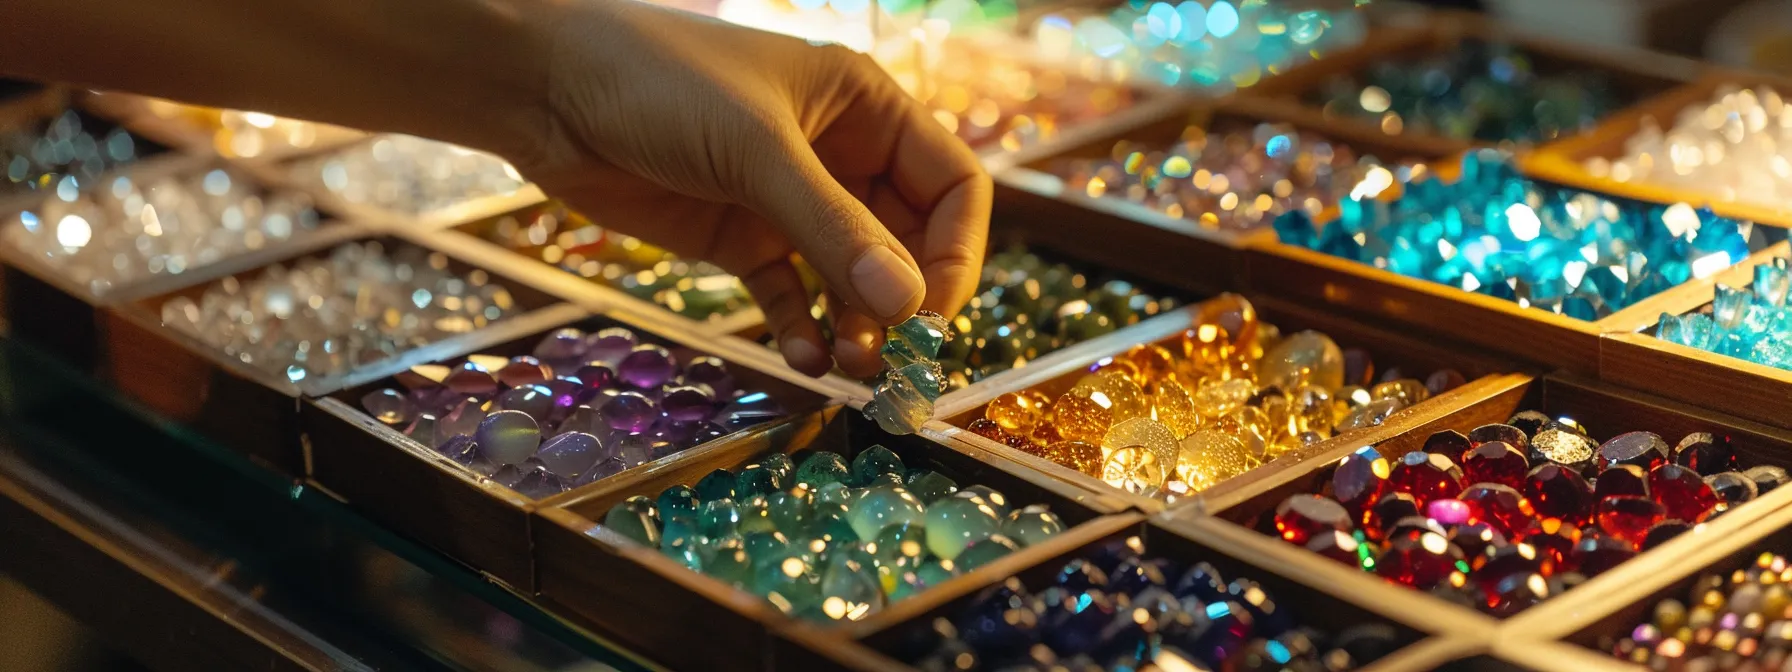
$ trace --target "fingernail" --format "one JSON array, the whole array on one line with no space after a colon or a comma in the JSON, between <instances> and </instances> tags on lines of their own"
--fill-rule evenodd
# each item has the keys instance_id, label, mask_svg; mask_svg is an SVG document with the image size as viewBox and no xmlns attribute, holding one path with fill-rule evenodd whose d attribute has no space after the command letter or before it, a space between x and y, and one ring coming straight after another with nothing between
<instances>
[{"instance_id":1,"label":"fingernail","mask_svg":"<svg viewBox=\"0 0 1792 672\"><path fill-rule=\"evenodd\" d=\"M908 307L924 290L924 283L919 273L887 246L874 246L859 257L851 267L851 281L854 289L865 304L864 308L882 320L889 321L904 317Z\"/></svg>"}]
</instances>

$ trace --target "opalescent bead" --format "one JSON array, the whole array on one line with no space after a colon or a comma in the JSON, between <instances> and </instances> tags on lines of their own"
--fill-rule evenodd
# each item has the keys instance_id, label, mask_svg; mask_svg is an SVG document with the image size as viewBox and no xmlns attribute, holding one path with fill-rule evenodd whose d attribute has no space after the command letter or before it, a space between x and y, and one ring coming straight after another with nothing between
<instances>
[{"instance_id":1,"label":"opalescent bead","mask_svg":"<svg viewBox=\"0 0 1792 672\"><path fill-rule=\"evenodd\" d=\"M994 509L980 497L962 497L954 496L932 503L926 510L925 523L928 548L937 556L947 560L956 559L968 545L987 538L1000 532L1001 524Z\"/></svg>"},{"instance_id":2,"label":"opalescent bead","mask_svg":"<svg viewBox=\"0 0 1792 672\"><path fill-rule=\"evenodd\" d=\"M893 524L924 524L924 507L912 494L900 486L880 485L868 489L849 505L849 521L861 539L874 538L886 527Z\"/></svg>"}]
</instances>

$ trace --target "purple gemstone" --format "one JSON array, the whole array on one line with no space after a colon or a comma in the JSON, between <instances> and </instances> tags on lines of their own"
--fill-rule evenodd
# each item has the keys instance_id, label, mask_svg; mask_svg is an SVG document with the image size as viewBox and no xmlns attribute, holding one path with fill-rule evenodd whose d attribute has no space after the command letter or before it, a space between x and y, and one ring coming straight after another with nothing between
<instances>
[{"instance_id":1,"label":"purple gemstone","mask_svg":"<svg viewBox=\"0 0 1792 672\"><path fill-rule=\"evenodd\" d=\"M568 488L561 478L552 473L542 470L531 470L518 483L511 487L524 496L533 499L544 499L565 492Z\"/></svg>"},{"instance_id":2,"label":"purple gemstone","mask_svg":"<svg viewBox=\"0 0 1792 672\"><path fill-rule=\"evenodd\" d=\"M616 363L633 350L639 342L636 335L628 329L619 327L611 327L599 331L587 338L587 359L610 364Z\"/></svg>"},{"instance_id":3,"label":"purple gemstone","mask_svg":"<svg viewBox=\"0 0 1792 672\"><path fill-rule=\"evenodd\" d=\"M684 369L683 381L687 384L699 384L706 385L713 391L715 398L729 398L735 390L735 382L725 363L719 358L707 356L699 356L689 362Z\"/></svg>"},{"instance_id":4,"label":"purple gemstone","mask_svg":"<svg viewBox=\"0 0 1792 672\"><path fill-rule=\"evenodd\" d=\"M472 435L477 431L481 421L485 419L489 405L480 397L464 397L450 407L442 417L438 426L438 431L441 437L460 435Z\"/></svg>"},{"instance_id":5,"label":"purple gemstone","mask_svg":"<svg viewBox=\"0 0 1792 672\"><path fill-rule=\"evenodd\" d=\"M575 328L564 328L551 333L535 347L532 355L542 362L557 362L577 359L584 355L586 348L585 334Z\"/></svg>"},{"instance_id":6,"label":"purple gemstone","mask_svg":"<svg viewBox=\"0 0 1792 672\"><path fill-rule=\"evenodd\" d=\"M603 406L600 412L612 428L618 431L636 434L647 431L660 416L660 411L652 401L639 393L631 392L620 392L608 403Z\"/></svg>"},{"instance_id":7,"label":"purple gemstone","mask_svg":"<svg viewBox=\"0 0 1792 672\"><path fill-rule=\"evenodd\" d=\"M592 389L600 389L608 386L616 380L615 370L607 364L600 362L589 362L575 370L574 375L586 387Z\"/></svg>"},{"instance_id":8,"label":"purple gemstone","mask_svg":"<svg viewBox=\"0 0 1792 672\"><path fill-rule=\"evenodd\" d=\"M612 457L601 461L592 469L580 475L573 484L573 488L588 485L597 481L620 473L626 468L620 458Z\"/></svg>"},{"instance_id":9,"label":"purple gemstone","mask_svg":"<svg viewBox=\"0 0 1792 672\"><path fill-rule=\"evenodd\" d=\"M783 407L767 393L757 392L744 395L732 401L713 416L713 422L723 426L731 431L777 419L786 415Z\"/></svg>"},{"instance_id":10,"label":"purple gemstone","mask_svg":"<svg viewBox=\"0 0 1792 672\"><path fill-rule=\"evenodd\" d=\"M494 462L513 465L522 463L536 453L540 443L539 427L532 417L519 411L503 410L491 414L480 423L475 437L485 455Z\"/></svg>"},{"instance_id":11,"label":"purple gemstone","mask_svg":"<svg viewBox=\"0 0 1792 672\"><path fill-rule=\"evenodd\" d=\"M473 361L465 361L446 377L444 384L451 390L462 395L490 395L498 392L498 382L491 372Z\"/></svg>"},{"instance_id":12,"label":"purple gemstone","mask_svg":"<svg viewBox=\"0 0 1792 672\"><path fill-rule=\"evenodd\" d=\"M545 424L554 408L556 402L552 391L545 385L527 385L504 391L497 397L496 408L503 410L514 410L526 413L539 423Z\"/></svg>"},{"instance_id":13,"label":"purple gemstone","mask_svg":"<svg viewBox=\"0 0 1792 672\"><path fill-rule=\"evenodd\" d=\"M648 437L653 441L673 444L684 447L692 447L697 432L702 426L709 423L685 422L675 422L668 419L660 419L648 433Z\"/></svg>"},{"instance_id":14,"label":"purple gemstone","mask_svg":"<svg viewBox=\"0 0 1792 672\"><path fill-rule=\"evenodd\" d=\"M485 477L491 477L505 466L492 461L484 455L482 450L476 449L463 464L471 471Z\"/></svg>"},{"instance_id":15,"label":"purple gemstone","mask_svg":"<svg viewBox=\"0 0 1792 672\"><path fill-rule=\"evenodd\" d=\"M670 381L677 371L676 361L666 348L651 344L644 344L637 347L620 361L617 367L618 376L626 383L636 388L648 389L660 386Z\"/></svg>"},{"instance_id":16,"label":"purple gemstone","mask_svg":"<svg viewBox=\"0 0 1792 672\"><path fill-rule=\"evenodd\" d=\"M417 411L408 396L394 389L381 389L369 393L361 399L364 410L378 420L388 425L398 425L406 423L414 419Z\"/></svg>"},{"instance_id":17,"label":"purple gemstone","mask_svg":"<svg viewBox=\"0 0 1792 672\"><path fill-rule=\"evenodd\" d=\"M457 435L449 437L434 449L458 463L464 464L471 461L473 457L479 454L477 444L471 436Z\"/></svg>"},{"instance_id":18,"label":"purple gemstone","mask_svg":"<svg viewBox=\"0 0 1792 672\"><path fill-rule=\"evenodd\" d=\"M498 371L497 376L500 382L509 387L516 387L545 381L552 377L549 369L542 364L540 360L530 356L520 356L512 359L508 364Z\"/></svg>"},{"instance_id":19,"label":"purple gemstone","mask_svg":"<svg viewBox=\"0 0 1792 672\"><path fill-rule=\"evenodd\" d=\"M712 423L702 423L695 431L690 441L690 446L700 445L727 435L730 432L725 428L719 425Z\"/></svg>"},{"instance_id":20,"label":"purple gemstone","mask_svg":"<svg viewBox=\"0 0 1792 672\"><path fill-rule=\"evenodd\" d=\"M453 404L464 396L446 388L438 386L434 388L414 390L409 393L408 398L412 406L419 412L428 412L439 416L445 414Z\"/></svg>"},{"instance_id":21,"label":"purple gemstone","mask_svg":"<svg viewBox=\"0 0 1792 672\"><path fill-rule=\"evenodd\" d=\"M595 466L601 456L601 446L597 438L591 435L577 432L560 434L543 442L537 456L548 470L556 474L573 477Z\"/></svg>"},{"instance_id":22,"label":"purple gemstone","mask_svg":"<svg viewBox=\"0 0 1792 672\"><path fill-rule=\"evenodd\" d=\"M707 419L715 413L714 398L707 389L687 385L670 388L660 400L661 408L669 419L675 422L693 422Z\"/></svg>"}]
</instances>

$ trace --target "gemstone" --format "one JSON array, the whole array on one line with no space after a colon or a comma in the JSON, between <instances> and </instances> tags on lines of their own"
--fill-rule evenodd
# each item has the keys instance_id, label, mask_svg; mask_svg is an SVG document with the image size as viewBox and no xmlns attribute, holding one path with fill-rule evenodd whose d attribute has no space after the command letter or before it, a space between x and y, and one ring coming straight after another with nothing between
<instances>
[{"instance_id":1,"label":"gemstone","mask_svg":"<svg viewBox=\"0 0 1792 672\"><path fill-rule=\"evenodd\" d=\"M923 504L903 487L892 485L880 485L866 489L849 507L849 522L861 539L874 539L886 527L893 524L910 524L925 525L925 516Z\"/></svg>"},{"instance_id":2,"label":"gemstone","mask_svg":"<svg viewBox=\"0 0 1792 672\"><path fill-rule=\"evenodd\" d=\"M1049 411L1051 422L1065 439L1071 441L1081 441L1099 445L1113 421L1113 414L1108 408L1085 396L1074 394L1064 394L1053 401Z\"/></svg>"},{"instance_id":3,"label":"gemstone","mask_svg":"<svg viewBox=\"0 0 1792 672\"><path fill-rule=\"evenodd\" d=\"M792 615L800 615L821 602L821 577L812 560L796 549L787 549L780 551L772 551L754 561L753 579L753 589L782 611ZM748 556L755 555L749 547Z\"/></svg>"},{"instance_id":4,"label":"gemstone","mask_svg":"<svg viewBox=\"0 0 1792 672\"><path fill-rule=\"evenodd\" d=\"M1709 476L1734 469L1736 465L1736 458L1728 436L1720 436L1706 432L1694 432L1685 436L1673 450L1673 463L1690 468L1705 476Z\"/></svg>"},{"instance_id":5,"label":"gemstone","mask_svg":"<svg viewBox=\"0 0 1792 672\"><path fill-rule=\"evenodd\" d=\"M1053 578L1053 585L1061 587L1073 594L1078 594L1094 589L1105 589L1108 583L1107 573L1093 563L1078 557L1066 563Z\"/></svg>"},{"instance_id":6,"label":"gemstone","mask_svg":"<svg viewBox=\"0 0 1792 672\"><path fill-rule=\"evenodd\" d=\"M1323 496L1299 494L1287 498L1277 507L1274 519L1276 529L1283 539L1298 545L1305 545L1310 538L1328 531L1351 532L1354 527L1350 512L1337 502Z\"/></svg>"},{"instance_id":7,"label":"gemstone","mask_svg":"<svg viewBox=\"0 0 1792 672\"><path fill-rule=\"evenodd\" d=\"M656 507L660 520L669 522L676 520L690 520L694 525L697 520L702 504L693 490L685 485L674 485L662 491L656 500Z\"/></svg>"},{"instance_id":8,"label":"gemstone","mask_svg":"<svg viewBox=\"0 0 1792 672\"><path fill-rule=\"evenodd\" d=\"M1333 473L1331 484L1333 496L1361 522L1370 505L1379 500L1388 488L1387 480L1391 472L1391 466L1374 447L1365 446L1342 458Z\"/></svg>"},{"instance_id":9,"label":"gemstone","mask_svg":"<svg viewBox=\"0 0 1792 672\"><path fill-rule=\"evenodd\" d=\"M1135 556L1124 560L1112 571L1108 573L1108 591L1115 596L1131 596L1152 588L1161 588L1167 585L1168 581L1164 573L1161 561L1148 560L1140 556Z\"/></svg>"},{"instance_id":10,"label":"gemstone","mask_svg":"<svg viewBox=\"0 0 1792 672\"><path fill-rule=\"evenodd\" d=\"M1464 454L1472 448L1472 443L1466 435L1453 430L1445 430L1434 433L1427 437L1423 448L1424 452L1439 454L1447 457L1452 460L1460 459Z\"/></svg>"},{"instance_id":11,"label":"gemstone","mask_svg":"<svg viewBox=\"0 0 1792 672\"><path fill-rule=\"evenodd\" d=\"M435 447L436 451L464 465L470 463L473 458L480 455L477 444L471 436L463 435L456 435L449 438Z\"/></svg>"},{"instance_id":12,"label":"gemstone","mask_svg":"<svg viewBox=\"0 0 1792 672\"><path fill-rule=\"evenodd\" d=\"M959 489L955 481L935 471L924 469L916 469L910 471L904 478L904 484L909 490L925 503L929 504L956 493Z\"/></svg>"},{"instance_id":13,"label":"gemstone","mask_svg":"<svg viewBox=\"0 0 1792 672\"><path fill-rule=\"evenodd\" d=\"M551 333L535 346L532 354L539 361L563 361L577 358L584 353L586 346L585 335L576 328L562 328Z\"/></svg>"},{"instance_id":14,"label":"gemstone","mask_svg":"<svg viewBox=\"0 0 1792 672\"><path fill-rule=\"evenodd\" d=\"M1521 451L1529 450L1529 437L1521 430L1510 425L1500 424L1488 424L1476 428L1469 433L1468 438L1472 446L1478 446L1491 442L1503 442Z\"/></svg>"},{"instance_id":15,"label":"gemstone","mask_svg":"<svg viewBox=\"0 0 1792 672\"><path fill-rule=\"evenodd\" d=\"M531 499L544 499L565 491L569 488L563 479L548 471L539 468L531 470L512 487L520 494Z\"/></svg>"},{"instance_id":16,"label":"gemstone","mask_svg":"<svg viewBox=\"0 0 1792 672\"><path fill-rule=\"evenodd\" d=\"M1142 446L1134 445L1111 451L1103 463L1100 478L1106 483L1131 494L1153 496L1166 482L1171 472L1151 451Z\"/></svg>"},{"instance_id":17,"label":"gemstone","mask_svg":"<svg viewBox=\"0 0 1792 672\"><path fill-rule=\"evenodd\" d=\"M1559 429L1551 428L1542 430L1532 437L1530 444L1530 460L1533 465L1540 465L1546 462L1562 466L1573 471L1584 473L1593 462L1597 451L1596 444L1583 435Z\"/></svg>"},{"instance_id":18,"label":"gemstone","mask_svg":"<svg viewBox=\"0 0 1792 672\"><path fill-rule=\"evenodd\" d=\"M704 501L698 515L698 531L705 536L715 539L738 534L741 517L740 509L733 499L721 498Z\"/></svg>"},{"instance_id":19,"label":"gemstone","mask_svg":"<svg viewBox=\"0 0 1792 672\"><path fill-rule=\"evenodd\" d=\"M1667 518L1690 523L1700 523L1720 501L1713 490L1696 471L1689 467L1664 463L1651 470L1648 475L1649 489L1653 498L1665 508Z\"/></svg>"},{"instance_id":20,"label":"gemstone","mask_svg":"<svg viewBox=\"0 0 1792 672\"><path fill-rule=\"evenodd\" d=\"M1040 613L1040 620L1045 625L1043 642L1060 656L1073 657L1092 653L1105 642L1100 634L1115 618L1116 608L1111 598L1102 591L1090 591L1045 604Z\"/></svg>"},{"instance_id":21,"label":"gemstone","mask_svg":"<svg viewBox=\"0 0 1792 672\"><path fill-rule=\"evenodd\" d=\"M1359 567L1359 553L1362 545L1352 534L1340 531L1332 530L1311 537L1305 544L1306 549L1322 556L1352 567Z\"/></svg>"},{"instance_id":22,"label":"gemstone","mask_svg":"<svg viewBox=\"0 0 1792 672\"><path fill-rule=\"evenodd\" d=\"M812 489L831 483L841 483L849 479L849 470L844 458L834 452L818 451L806 458L794 473L794 482L806 485Z\"/></svg>"},{"instance_id":23,"label":"gemstone","mask_svg":"<svg viewBox=\"0 0 1792 672\"><path fill-rule=\"evenodd\" d=\"M667 418L675 422L697 422L709 419L715 411L715 402L710 392L702 388L691 386L677 386L667 389L660 402L660 406Z\"/></svg>"},{"instance_id":24,"label":"gemstone","mask_svg":"<svg viewBox=\"0 0 1792 672\"><path fill-rule=\"evenodd\" d=\"M1475 509L1459 499L1435 499L1427 503L1425 510L1425 515L1432 520L1445 526L1453 526L1466 524L1476 517Z\"/></svg>"},{"instance_id":25,"label":"gemstone","mask_svg":"<svg viewBox=\"0 0 1792 672\"><path fill-rule=\"evenodd\" d=\"M852 459L850 470L852 482L867 483L880 474L893 474L899 477L905 475L906 469L901 459L892 451L880 445L874 445L862 451Z\"/></svg>"},{"instance_id":26,"label":"gemstone","mask_svg":"<svg viewBox=\"0 0 1792 672\"><path fill-rule=\"evenodd\" d=\"M1002 525L1001 534L1023 546L1033 546L1063 532L1065 527L1063 522L1045 506L1034 504L1012 511Z\"/></svg>"},{"instance_id":27,"label":"gemstone","mask_svg":"<svg viewBox=\"0 0 1792 672\"><path fill-rule=\"evenodd\" d=\"M1426 534L1435 534L1440 536L1447 537L1448 531L1443 523L1422 515L1418 515L1399 519L1386 529L1386 538L1390 541L1397 537L1417 537Z\"/></svg>"},{"instance_id":28,"label":"gemstone","mask_svg":"<svg viewBox=\"0 0 1792 672\"><path fill-rule=\"evenodd\" d=\"M1765 494L1779 487L1792 479L1784 468L1768 465L1762 465L1747 469L1742 473L1750 479L1755 482L1759 494Z\"/></svg>"},{"instance_id":29,"label":"gemstone","mask_svg":"<svg viewBox=\"0 0 1792 672\"><path fill-rule=\"evenodd\" d=\"M1529 468L1525 454L1513 445L1501 440L1482 442L1462 456L1462 466L1466 479L1472 483L1484 482L1501 484L1513 488L1523 488ZM1509 427L1502 424L1497 427Z\"/></svg>"},{"instance_id":30,"label":"gemstone","mask_svg":"<svg viewBox=\"0 0 1792 672\"><path fill-rule=\"evenodd\" d=\"M526 356L520 356L511 359L509 363L500 368L496 374L499 381L505 386L514 388L526 385L545 382L553 377L553 372L534 357Z\"/></svg>"},{"instance_id":31,"label":"gemstone","mask_svg":"<svg viewBox=\"0 0 1792 672\"><path fill-rule=\"evenodd\" d=\"M723 469L715 469L698 482L694 490L703 502L709 502L724 499L732 499L735 495L735 485L737 481L735 475Z\"/></svg>"},{"instance_id":32,"label":"gemstone","mask_svg":"<svg viewBox=\"0 0 1792 672\"><path fill-rule=\"evenodd\" d=\"M1089 476L1100 477L1102 470L1102 450L1100 446L1082 441L1062 441L1049 445L1041 451L1041 456Z\"/></svg>"},{"instance_id":33,"label":"gemstone","mask_svg":"<svg viewBox=\"0 0 1792 672\"><path fill-rule=\"evenodd\" d=\"M1544 429L1551 427L1554 421L1546 414L1533 410L1525 410L1514 414L1505 424L1517 428L1528 437L1533 437Z\"/></svg>"},{"instance_id":34,"label":"gemstone","mask_svg":"<svg viewBox=\"0 0 1792 672\"><path fill-rule=\"evenodd\" d=\"M1639 545L1649 528L1664 519L1666 512L1662 505L1645 497L1633 495L1619 495L1604 498L1598 504L1596 518L1599 527L1609 535L1625 540L1633 545Z\"/></svg>"},{"instance_id":35,"label":"gemstone","mask_svg":"<svg viewBox=\"0 0 1792 672\"><path fill-rule=\"evenodd\" d=\"M473 361L465 361L457 367L444 379L443 384L451 390L461 395L492 395L498 391L498 382L491 372Z\"/></svg>"},{"instance_id":36,"label":"gemstone","mask_svg":"<svg viewBox=\"0 0 1792 672\"><path fill-rule=\"evenodd\" d=\"M1479 557L1491 547L1503 546L1509 544L1508 537L1492 525L1484 522L1475 522L1457 525L1451 528L1448 535L1448 540L1462 550L1467 558Z\"/></svg>"},{"instance_id":37,"label":"gemstone","mask_svg":"<svg viewBox=\"0 0 1792 672\"><path fill-rule=\"evenodd\" d=\"M942 559L953 560L969 545L1001 532L1001 523L992 507L980 497L964 497L954 496L946 498L927 507L925 515L926 539L929 550Z\"/></svg>"},{"instance_id":38,"label":"gemstone","mask_svg":"<svg viewBox=\"0 0 1792 672\"><path fill-rule=\"evenodd\" d=\"M745 499L758 495L768 495L782 489L777 472L760 464L749 464L735 473L735 481L734 490L736 498Z\"/></svg>"},{"instance_id":39,"label":"gemstone","mask_svg":"<svg viewBox=\"0 0 1792 672\"><path fill-rule=\"evenodd\" d=\"M1177 581L1173 589L1173 594L1180 598L1193 598L1204 603L1212 603L1222 601L1227 597L1226 582L1220 572L1210 564L1204 561L1195 563Z\"/></svg>"},{"instance_id":40,"label":"gemstone","mask_svg":"<svg viewBox=\"0 0 1792 672\"><path fill-rule=\"evenodd\" d=\"M398 425L410 422L415 419L417 411L409 396L392 389L380 389L369 393L362 398L362 408L377 420L388 425Z\"/></svg>"},{"instance_id":41,"label":"gemstone","mask_svg":"<svg viewBox=\"0 0 1792 672\"><path fill-rule=\"evenodd\" d=\"M1458 565L1466 562L1460 549L1449 543L1445 536L1434 533L1393 537L1389 541L1387 547L1377 561L1374 571L1380 576L1391 581L1423 590L1428 590L1458 571Z\"/></svg>"},{"instance_id":42,"label":"gemstone","mask_svg":"<svg viewBox=\"0 0 1792 672\"><path fill-rule=\"evenodd\" d=\"M571 477L575 477L594 467L602 456L599 441L591 435L574 432L559 435L544 441L536 455L552 473Z\"/></svg>"},{"instance_id":43,"label":"gemstone","mask_svg":"<svg viewBox=\"0 0 1792 672\"><path fill-rule=\"evenodd\" d=\"M1728 471L1708 476L1704 479L1725 507L1732 508L1757 497L1758 491L1756 484L1746 476L1738 472Z\"/></svg>"},{"instance_id":44,"label":"gemstone","mask_svg":"<svg viewBox=\"0 0 1792 672\"><path fill-rule=\"evenodd\" d=\"M1420 516L1420 503L1411 495L1403 492L1387 493L1371 507L1366 515L1364 529L1370 539L1379 541L1385 538L1396 522L1407 518Z\"/></svg>"},{"instance_id":45,"label":"gemstone","mask_svg":"<svg viewBox=\"0 0 1792 672\"><path fill-rule=\"evenodd\" d=\"M1422 504L1436 498L1449 498L1462 491L1464 484L1463 473L1450 458L1443 455L1421 451L1411 451L1395 463L1390 473L1389 482L1395 491L1410 494Z\"/></svg>"},{"instance_id":46,"label":"gemstone","mask_svg":"<svg viewBox=\"0 0 1792 672\"><path fill-rule=\"evenodd\" d=\"M1611 496L1630 495L1650 497L1648 474L1641 468L1631 465L1619 465L1603 470L1595 481L1594 496L1597 501Z\"/></svg>"},{"instance_id":47,"label":"gemstone","mask_svg":"<svg viewBox=\"0 0 1792 672\"><path fill-rule=\"evenodd\" d=\"M479 397L464 397L454 403L445 414L439 415L438 433L443 436L462 435L470 435L476 433L481 423L488 415L488 404Z\"/></svg>"},{"instance_id":48,"label":"gemstone","mask_svg":"<svg viewBox=\"0 0 1792 672\"><path fill-rule=\"evenodd\" d=\"M1117 451L1124 448L1135 446L1141 447L1155 456L1157 463L1167 465L1174 464L1178 461L1179 445L1174 434L1162 424L1148 418L1133 418L1114 424L1104 436L1102 446L1109 451Z\"/></svg>"},{"instance_id":49,"label":"gemstone","mask_svg":"<svg viewBox=\"0 0 1792 672\"><path fill-rule=\"evenodd\" d=\"M1602 469L1621 464L1640 467L1646 472L1656 466L1667 462L1670 449L1666 443L1660 436L1650 432L1638 431L1621 434L1608 440L1599 447L1598 460Z\"/></svg>"},{"instance_id":50,"label":"gemstone","mask_svg":"<svg viewBox=\"0 0 1792 672\"><path fill-rule=\"evenodd\" d=\"M1594 577L1635 556L1637 552L1635 544L1620 537L1595 533L1584 533L1579 543L1575 546L1572 564L1576 572L1590 577Z\"/></svg>"},{"instance_id":51,"label":"gemstone","mask_svg":"<svg viewBox=\"0 0 1792 672\"><path fill-rule=\"evenodd\" d=\"M612 507L604 517L603 526L642 545L652 548L660 547L660 525L656 503L643 496L634 496Z\"/></svg>"},{"instance_id":52,"label":"gemstone","mask_svg":"<svg viewBox=\"0 0 1792 672\"><path fill-rule=\"evenodd\" d=\"M954 563L961 572L970 572L1017 551L1020 547L1017 543L1000 534L996 534L972 543L955 559Z\"/></svg>"},{"instance_id":53,"label":"gemstone","mask_svg":"<svg viewBox=\"0 0 1792 672\"><path fill-rule=\"evenodd\" d=\"M999 395L984 408L984 417L1005 431L1026 434L1044 418L1045 407L1037 396L1015 392Z\"/></svg>"},{"instance_id":54,"label":"gemstone","mask_svg":"<svg viewBox=\"0 0 1792 672\"><path fill-rule=\"evenodd\" d=\"M1265 351L1259 363L1260 369L1258 377L1263 383L1289 389L1308 383L1327 389L1336 389L1343 386L1344 368L1343 352L1333 340L1320 332L1308 330L1288 335L1273 347Z\"/></svg>"},{"instance_id":55,"label":"gemstone","mask_svg":"<svg viewBox=\"0 0 1792 672\"><path fill-rule=\"evenodd\" d=\"M618 394L600 409L600 413L611 429L631 434L645 433L662 416L656 404L641 393L632 391L625 391Z\"/></svg>"},{"instance_id":56,"label":"gemstone","mask_svg":"<svg viewBox=\"0 0 1792 672\"><path fill-rule=\"evenodd\" d=\"M677 372L677 363L670 351L661 346L650 344L642 344L636 346L618 362L616 369L617 377L626 383L638 389L654 389L671 381Z\"/></svg>"},{"instance_id":57,"label":"gemstone","mask_svg":"<svg viewBox=\"0 0 1792 672\"><path fill-rule=\"evenodd\" d=\"M1426 378L1424 384L1430 396L1436 396L1465 385L1467 381L1463 374L1453 369L1442 369L1434 372Z\"/></svg>"},{"instance_id":58,"label":"gemstone","mask_svg":"<svg viewBox=\"0 0 1792 672\"><path fill-rule=\"evenodd\" d=\"M608 365L601 362L589 362L574 370L573 376L580 382L581 386L587 389L603 389L609 387L616 379L615 370Z\"/></svg>"},{"instance_id":59,"label":"gemstone","mask_svg":"<svg viewBox=\"0 0 1792 672\"><path fill-rule=\"evenodd\" d=\"M575 357L584 356L589 360L611 365L615 365L634 351L638 344L638 339L635 333L623 327L609 327L585 337L582 349L577 346L568 346L577 351L569 356Z\"/></svg>"},{"instance_id":60,"label":"gemstone","mask_svg":"<svg viewBox=\"0 0 1792 672\"><path fill-rule=\"evenodd\" d=\"M555 408L554 395L545 386L535 385L527 385L506 390L498 395L495 402L496 409L521 411L536 419L540 423L545 423L549 420L551 411Z\"/></svg>"},{"instance_id":61,"label":"gemstone","mask_svg":"<svg viewBox=\"0 0 1792 672\"><path fill-rule=\"evenodd\" d=\"M1670 540L1691 529L1691 525L1681 520L1665 520L1652 526L1644 536L1638 546L1641 551L1646 551L1656 547Z\"/></svg>"},{"instance_id":62,"label":"gemstone","mask_svg":"<svg viewBox=\"0 0 1792 672\"><path fill-rule=\"evenodd\" d=\"M520 464L537 453L540 441L540 433L536 421L527 414L517 411L500 411L490 415L480 422L475 438L481 448L484 455L496 463L513 465Z\"/></svg>"},{"instance_id":63,"label":"gemstone","mask_svg":"<svg viewBox=\"0 0 1792 672\"><path fill-rule=\"evenodd\" d=\"M1489 613L1497 617L1507 617L1545 600L1553 594L1545 574L1516 572L1504 576L1499 580L1490 584L1483 584L1483 599Z\"/></svg>"},{"instance_id":64,"label":"gemstone","mask_svg":"<svg viewBox=\"0 0 1792 672\"><path fill-rule=\"evenodd\" d=\"M1012 512L1012 508L1003 494L985 485L974 485L962 489L960 494L955 492L955 496L975 496L980 498L991 506L998 517L1005 517Z\"/></svg>"},{"instance_id":65,"label":"gemstone","mask_svg":"<svg viewBox=\"0 0 1792 672\"><path fill-rule=\"evenodd\" d=\"M1582 530L1573 523L1557 518L1541 518L1533 521L1530 525L1518 538L1522 541L1549 555L1556 566L1565 568L1571 566L1574 549L1582 537Z\"/></svg>"}]
</instances>

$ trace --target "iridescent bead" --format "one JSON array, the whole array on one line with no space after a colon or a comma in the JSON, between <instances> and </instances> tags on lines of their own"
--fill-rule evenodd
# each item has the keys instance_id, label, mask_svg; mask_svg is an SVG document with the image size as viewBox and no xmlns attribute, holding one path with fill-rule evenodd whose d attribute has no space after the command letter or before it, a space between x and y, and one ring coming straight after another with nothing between
<instances>
[{"instance_id":1,"label":"iridescent bead","mask_svg":"<svg viewBox=\"0 0 1792 672\"><path fill-rule=\"evenodd\" d=\"M611 429L631 434L645 432L660 418L661 412L654 402L636 391L626 391L618 394L599 410Z\"/></svg>"},{"instance_id":2,"label":"iridescent bead","mask_svg":"<svg viewBox=\"0 0 1792 672\"><path fill-rule=\"evenodd\" d=\"M571 432L552 437L542 442L536 455L553 473L566 477L575 477L594 467L602 456L600 443L596 438L584 433Z\"/></svg>"},{"instance_id":3,"label":"iridescent bead","mask_svg":"<svg viewBox=\"0 0 1792 672\"><path fill-rule=\"evenodd\" d=\"M935 555L947 560L956 559L966 546L1000 532L1001 524L993 509L979 497L973 498L954 496L933 503L927 507L925 518L926 535L928 547Z\"/></svg>"},{"instance_id":4,"label":"iridescent bead","mask_svg":"<svg viewBox=\"0 0 1792 672\"><path fill-rule=\"evenodd\" d=\"M490 415L480 422L475 438L486 456L496 463L513 465L520 464L536 453L540 442L539 428L535 420L526 414L516 411L500 411Z\"/></svg>"}]
</instances>

